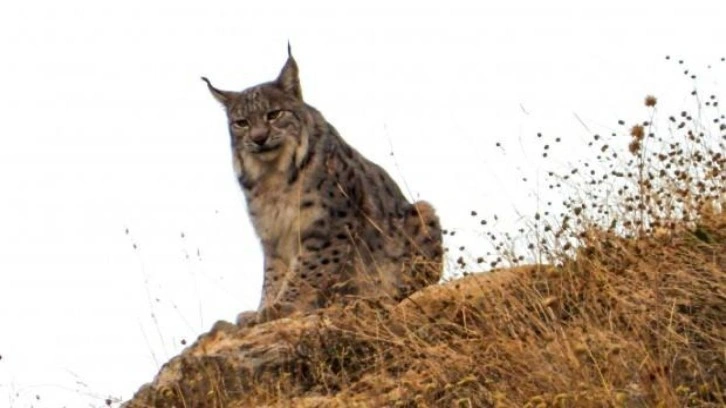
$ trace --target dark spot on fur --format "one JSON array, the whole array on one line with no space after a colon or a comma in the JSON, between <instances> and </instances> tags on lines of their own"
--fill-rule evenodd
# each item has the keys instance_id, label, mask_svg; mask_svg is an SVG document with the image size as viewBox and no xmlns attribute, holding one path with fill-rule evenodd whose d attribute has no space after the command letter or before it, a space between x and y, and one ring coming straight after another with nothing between
<instances>
[{"instance_id":1,"label":"dark spot on fur","mask_svg":"<svg viewBox=\"0 0 726 408\"><path fill-rule=\"evenodd\" d=\"M300 163L299 168L301 170L303 169L311 162L314 155L314 151L313 150L309 148L307 153Z\"/></svg>"},{"instance_id":2,"label":"dark spot on fur","mask_svg":"<svg viewBox=\"0 0 726 408\"><path fill-rule=\"evenodd\" d=\"M294 161L293 161L290 166L290 167L288 171L288 177L287 181L288 185L295 183L297 181L299 173L298 169L295 165Z\"/></svg>"},{"instance_id":3,"label":"dark spot on fur","mask_svg":"<svg viewBox=\"0 0 726 408\"><path fill-rule=\"evenodd\" d=\"M347 145L344 145L343 148L344 154L349 158L353 158L353 151L351 147Z\"/></svg>"},{"instance_id":4,"label":"dark spot on fur","mask_svg":"<svg viewBox=\"0 0 726 408\"><path fill-rule=\"evenodd\" d=\"M301 208L308 208L313 206L314 205L314 201L312 200L303 200L301 204Z\"/></svg>"},{"instance_id":5,"label":"dark spot on fur","mask_svg":"<svg viewBox=\"0 0 726 408\"><path fill-rule=\"evenodd\" d=\"M348 235L343 233L337 233L335 237L340 240L344 240L348 239Z\"/></svg>"},{"instance_id":6,"label":"dark spot on fur","mask_svg":"<svg viewBox=\"0 0 726 408\"><path fill-rule=\"evenodd\" d=\"M340 218L344 218L348 216L348 213L345 211L337 211L336 216Z\"/></svg>"},{"instance_id":7,"label":"dark spot on fur","mask_svg":"<svg viewBox=\"0 0 726 408\"><path fill-rule=\"evenodd\" d=\"M385 206L384 201L379 199L378 201L377 199L378 210L380 214L385 214Z\"/></svg>"},{"instance_id":8,"label":"dark spot on fur","mask_svg":"<svg viewBox=\"0 0 726 408\"><path fill-rule=\"evenodd\" d=\"M238 181L241 186L244 190L250 190L254 187L255 183L252 181L243 176L238 177Z\"/></svg>"},{"instance_id":9,"label":"dark spot on fur","mask_svg":"<svg viewBox=\"0 0 726 408\"><path fill-rule=\"evenodd\" d=\"M301 240L304 242L310 240L318 240L323 241L327 239L327 235L324 234L320 231L314 230L310 230L312 231L307 231L301 236ZM325 221L323 220L319 220L324 223Z\"/></svg>"},{"instance_id":10,"label":"dark spot on fur","mask_svg":"<svg viewBox=\"0 0 726 408\"><path fill-rule=\"evenodd\" d=\"M315 221L314 220L313 226L321 228L324 228L326 225L326 221L323 219L319 219Z\"/></svg>"},{"instance_id":11,"label":"dark spot on fur","mask_svg":"<svg viewBox=\"0 0 726 408\"><path fill-rule=\"evenodd\" d=\"M324 259L321 259L321 264L324 265L328 265L330 262L330 260L326 258L322 258Z\"/></svg>"},{"instance_id":12,"label":"dark spot on fur","mask_svg":"<svg viewBox=\"0 0 726 408\"><path fill-rule=\"evenodd\" d=\"M328 236L322 232L315 230L307 231L303 234L301 238L303 245L306 250L312 251L316 251L321 249L327 245L329 245Z\"/></svg>"}]
</instances>

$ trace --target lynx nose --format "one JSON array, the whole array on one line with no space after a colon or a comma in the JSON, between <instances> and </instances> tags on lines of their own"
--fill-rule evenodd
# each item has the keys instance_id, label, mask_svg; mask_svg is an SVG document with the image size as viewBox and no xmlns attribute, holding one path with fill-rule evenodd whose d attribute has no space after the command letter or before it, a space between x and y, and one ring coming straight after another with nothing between
<instances>
[{"instance_id":1,"label":"lynx nose","mask_svg":"<svg viewBox=\"0 0 726 408\"><path fill-rule=\"evenodd\" d=\"M263 127L258 128L253 128L250 133L250 137L251 141L259 146L261 146L265 144L268 138L269 133L267 129Z\"/></svg>"}]
</instances>

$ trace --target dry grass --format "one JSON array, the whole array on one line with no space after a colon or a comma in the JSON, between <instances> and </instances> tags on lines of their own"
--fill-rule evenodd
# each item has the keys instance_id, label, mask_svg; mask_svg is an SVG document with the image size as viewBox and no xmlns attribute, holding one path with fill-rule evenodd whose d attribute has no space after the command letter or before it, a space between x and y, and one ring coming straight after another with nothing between
<instances>
[{"instance_id":1,"label":"dry grass","mask_svg":"<svg viewBox=\"0 0 726 408\"><path fill-rule=\"evenodd\" d=\"M283 340L295 354L283 368L248 379L250 385L233 390L217 383L193 391L214 407L285 406L331 407L340 406L446 407L583 407L726 406L726 210L726 128L715 96L708 97L706 103L696 97L697 116L684 112L666 118L665 125L658 125L657 99L650 95L644 100L650 116L646 120L613 133L607 140L595 134L591 145L598 157L564 173L550 172L553 189L565 195L564 209L557 217L548 212L533 216L531 239L522 256L507 235L496 240L501 251L492 267L508 261L511 267L469 276L425 289L392 309L362 301L341 309L328 309L318 325L306 326L302 335ZM522 265L528 259L544 260L539 264Z\"/></svg>"},{"instance_id":2,"label":"dry grass","mask_svg":"<svg viewBox=\"0 0 726 408\"><path fill-rule=\"evenodd\" d=\"M622 133L613 133L607 142L595 134L593 143L599 167L589 163L566 174L549 173L554 187L570 192L559 217L536 214L533 225L537 238L527 247L548 265L517 266L526 257L509 252L499 254L516 267L470 276L423 290L391 311L362 303L344 310L329 310L332 326L313 330L294 342L303 352L298 364L272 384L262 384L232 406L398 406L402 407L563 406L725 406L726 402L726 215L722 210L726 196L726 129L714 95L704 104L694 93L699 111L696 117L685 111L668 117L665 125L658 125L657 98L645 97L649 118L628 128L621 120Z\"/></svg>"},{"instance_id":3,"label":"dry grass","mask_svg":"<svg viewBox=\"0 0 726 408\"><path fill-rule=\"evenodd\" d=\"M496 406L723 406L726 402L726 330L723 325L726 314L726 214L706 216L696 230L659 238L625 239L607 233L593 234L589 245L574 259L559 267L528 266L471 276L445 285L432 287L386 313L363 304L330 315L336 327L312 330L296 342L299 350L306 350L293 369L269 383L260 385L230 406L294 406L385 406L418 407L458 406L469 407Z\"/></svg>"}]
</instances>

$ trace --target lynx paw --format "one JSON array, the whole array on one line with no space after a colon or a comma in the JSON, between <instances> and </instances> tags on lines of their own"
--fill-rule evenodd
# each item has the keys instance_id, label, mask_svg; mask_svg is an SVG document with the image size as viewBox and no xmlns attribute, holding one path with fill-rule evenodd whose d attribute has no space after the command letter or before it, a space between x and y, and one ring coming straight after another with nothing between
<instances>
[{"instance_id":1,"label":"lynx paw","mask_svg":"<svg viewBox=\"0 0 726 408\"><path fill-rule=\"evenodd\" d=\"M218 320L212 327L210 331L210 333L219 333L217 332L233 333L239 329L239 327L229 322L221 320Z\"/></svg>"},{"instance_id":2,"label":"lynx paw","mask_svg":"<svg viewBox=\"0 0 726 408\"><path fill-rule=\"evenodd\" d=\"M238 314L236 320L236 325L241 328L251 327L259 323L258 318L259 313L255 311L246 311Z\"/></svg>"}]
</instances>

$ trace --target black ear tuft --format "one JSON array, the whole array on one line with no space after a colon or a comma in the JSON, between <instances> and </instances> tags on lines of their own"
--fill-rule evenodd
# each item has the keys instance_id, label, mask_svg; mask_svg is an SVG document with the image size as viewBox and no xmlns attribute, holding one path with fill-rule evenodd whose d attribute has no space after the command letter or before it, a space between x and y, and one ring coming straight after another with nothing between
<instances>
[{"instance_id":1,"label":"black ear tuft","mask_svg":"<svg viewBox=\"0 0 726 408\"><path fill-rule=\"evenodd\" d=\"M278 77L275 82L282 90L300 100L302 100L302 93L299 78L299 72L297 64L292 55L290 43L288 41L288 58Z\"/></svg>"},{"instance_id":2,"label":"black ear tuft","mask_svg":"<svg viewBox=\"0 0 726 408\"><path fill-rule=\"evenodd\" d=\"M223 91L218 89L213 86L209 80L205 77L201 77L202 81L206 82L208 88L216 100L225 105L230 101L230 96L229 92Z\"/></svg>"}]
</instances>

